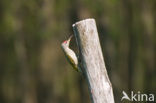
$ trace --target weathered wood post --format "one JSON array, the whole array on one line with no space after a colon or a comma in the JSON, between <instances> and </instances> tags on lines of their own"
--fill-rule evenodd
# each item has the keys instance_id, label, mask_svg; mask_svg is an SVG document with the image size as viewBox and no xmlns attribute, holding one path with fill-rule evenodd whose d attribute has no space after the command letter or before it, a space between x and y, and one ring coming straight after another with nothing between
<instances>
[{"instance_id":1,"label":"weathered wood post","mask_svg":"<svg viewBox=\"0 0 156 103\"><path fill-rule=\"evenodd\" d=\"M84 69L82 71L84 72L85 76L87 79L91 97L93 103L114 103L114 100L112 86L108 77L104 61L100 44L97 30L95 20L93 19L87 19L85 20L84 20L77 22L74 24L73 25L74 34L76 38L80 53L80 57L82 61L82 65Z\"/></svg>"}]
</instances>

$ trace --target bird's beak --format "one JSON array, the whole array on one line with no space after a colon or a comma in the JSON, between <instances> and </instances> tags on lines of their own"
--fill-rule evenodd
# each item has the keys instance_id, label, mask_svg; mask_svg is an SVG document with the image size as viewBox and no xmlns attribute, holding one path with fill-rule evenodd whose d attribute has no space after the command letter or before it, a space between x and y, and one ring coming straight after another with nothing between
<instances>
[{"instance_id":1,"label":"bird's beak","mask_svg":"<svg viewBox=\"0 0 156 103\"><path fill-rule=\"evenodd\" d=\"M73 35L71 35L68 40L69 41L72 39Z\"/></svg>"},{"instance_id":2,"label":"bird's beak","mask_svg":"<svg viewBox=\"0 0 156 103\"><path fill-rule=\"evenodd\" d=\"M73 35L71 35L67 41L67 42L68 47L71 39L72 39Z\"/></svg>"}]
</instances>

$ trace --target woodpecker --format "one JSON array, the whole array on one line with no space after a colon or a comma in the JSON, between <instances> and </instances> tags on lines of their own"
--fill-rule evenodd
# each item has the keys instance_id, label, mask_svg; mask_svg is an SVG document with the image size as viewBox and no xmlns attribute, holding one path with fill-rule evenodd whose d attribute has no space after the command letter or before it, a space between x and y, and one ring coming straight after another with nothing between
<instances>
[{"instance_id":1,"label":"woodpecker","mask_svg":"<svg viewBox=\"0 0 156 103\"><path fill-rule=\"evenodd\" d=\"M66 39L61 45L61 46L66 57L69 62L76 71L81 72L81 70L79 66L78 58L75 53L74 51L69 48L71 38L74 36L72 34L67 41Z\"/></svg>"}]
</instances>

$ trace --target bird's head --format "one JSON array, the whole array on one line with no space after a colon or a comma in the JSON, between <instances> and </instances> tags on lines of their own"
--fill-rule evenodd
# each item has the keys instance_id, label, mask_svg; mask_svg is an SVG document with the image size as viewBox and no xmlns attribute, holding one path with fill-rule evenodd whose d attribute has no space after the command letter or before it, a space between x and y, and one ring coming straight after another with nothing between
<instances>
[{"instance_id":1,"label":"bird's head","mask_svg":"<svg viewBox=\"0 0 156 103\"><path fill-rule=\"evenodd\" d=\"M62 44L62 47L69 47L70 41L73 36L72 34L67 41L66 39Z\"/></svg>"}]
</instances>

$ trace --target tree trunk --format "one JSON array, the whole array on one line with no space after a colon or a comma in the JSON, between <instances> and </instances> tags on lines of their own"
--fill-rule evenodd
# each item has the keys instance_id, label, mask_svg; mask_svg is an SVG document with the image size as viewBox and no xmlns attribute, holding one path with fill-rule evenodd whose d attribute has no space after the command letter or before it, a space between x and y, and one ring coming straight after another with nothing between
<instances>
[{"instance_id":1,"label":"tree trunk","mask_svg":"<svg viewBox=\"0 0 156 103\"><path fill-rule=\"evenodd\" d=\"M95 20L93 19L86 19L73 24L73 28L74 32L76 38L80 53L79 53L81 61L82 66L83 68L82 72L84 73L87 80L90 92L91 100L92 98L92 103L114 103L114 100L112 86L108 77L104 61L100 44L97 30Z\"/></svg>"}]
</instances>

